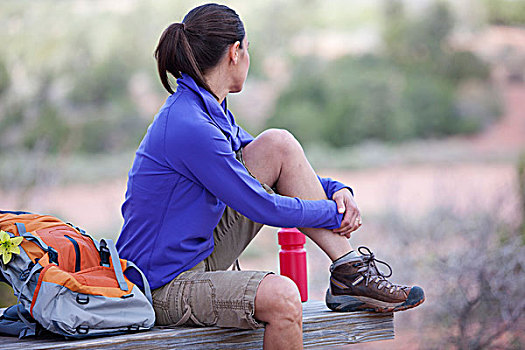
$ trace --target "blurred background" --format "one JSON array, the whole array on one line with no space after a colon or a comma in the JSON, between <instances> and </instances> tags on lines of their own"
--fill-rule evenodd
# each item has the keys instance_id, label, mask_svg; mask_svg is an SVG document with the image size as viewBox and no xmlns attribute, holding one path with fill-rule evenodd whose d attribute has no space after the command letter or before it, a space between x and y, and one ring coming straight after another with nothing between
<instances>
[{"instance_id":1,"label":"blurred background","mask_svg":"<svg viewBox=\"0 0 525 350\"><path fill-rule=\"evenodd\" d=\"M353 246L366 245L394 267L392 282L421 285L426 291L427 301L417 309L395 314L396 339L351 348L396 348L521 349L525 343L525 225L525 0L402 1L398 0L291 0L223 1L237 11L245 23L250 44L251 68L243 93L229 96L229 105L240 124L254 135L269 127L287 128L300 140L317 171L353 186L363 217L363 226L351 239ZM22 210L55 215L86 229L96 237L117 238L122 222L120 207L124 198L127 176L135 151L151 120L167 96L157 77L153 51L163 29L203 1L78 1L4 1L0 2L0 209ZM277 228L265 228L240 259L242 268L278 270ZM310 299L323 299L328 283L328 257L308 242ZM0 307L13 303L12 292L3 285L0 291Z\"/></svg>"}]
</instances>

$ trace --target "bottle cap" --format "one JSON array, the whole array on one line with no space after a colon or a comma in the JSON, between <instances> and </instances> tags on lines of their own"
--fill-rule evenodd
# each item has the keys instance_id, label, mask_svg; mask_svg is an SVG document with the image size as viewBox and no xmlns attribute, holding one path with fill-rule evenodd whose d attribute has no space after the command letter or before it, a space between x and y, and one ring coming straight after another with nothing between
<instances>
[{"instance_id":1,"label":"bottle cap","mask_svg":"<svg viewBox=\"0 0 525 350\"><path fill-rule=\"evenodd\" d=\"M306 241L304 234L300 232L297 228L281 228L278 233L278 241L279 245L283 246L284 245L303 245L307 242Z\"/></svg>"}]
</instances>

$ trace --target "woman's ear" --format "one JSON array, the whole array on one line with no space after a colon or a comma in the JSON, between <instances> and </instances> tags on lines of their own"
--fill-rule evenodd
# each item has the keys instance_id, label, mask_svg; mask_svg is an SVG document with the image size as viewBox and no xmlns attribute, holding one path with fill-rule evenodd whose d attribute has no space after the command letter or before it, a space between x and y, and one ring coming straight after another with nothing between
<instances>
[{"instance_id":1,"label":"woman's ear","mask_svg":"<svg viewBox=\"0 0 525 350\"><path fill-rule=\"evenodd\" d=\"M229 49L229 55L230 61L234 63L235 64L237 64L239 57L239 53L240 43L241 42L237 41L231 45Z\"/></svg>"}]
</instances>

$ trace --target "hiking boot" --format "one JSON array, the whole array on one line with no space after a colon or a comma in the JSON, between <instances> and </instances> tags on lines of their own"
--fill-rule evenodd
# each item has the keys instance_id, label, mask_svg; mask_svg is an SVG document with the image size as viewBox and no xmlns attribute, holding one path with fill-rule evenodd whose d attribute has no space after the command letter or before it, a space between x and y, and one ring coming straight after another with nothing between
<instances>
[{"instance_id":1,"label":"hiking boot","mask_svg":"<svg viewBox=\"0 0 525 350\"><path fill-rule=\"evenodd\" d=\"M416 306L424 302L425 296L422 288L415 286L411 287L396 285L386 279L392 275L392 269L388 264L375 258L373 253L366 247L359 247L358 251L363 255L352 252L334 261L330 268L331 273L330 286L326 294L326 303L329 309L336 311L360 311L364 310L380 312L391 312L405 310ZM376 267L376 262L386 265L391 272L387 275L382 274Z\"/></svg>"}]
</instances>

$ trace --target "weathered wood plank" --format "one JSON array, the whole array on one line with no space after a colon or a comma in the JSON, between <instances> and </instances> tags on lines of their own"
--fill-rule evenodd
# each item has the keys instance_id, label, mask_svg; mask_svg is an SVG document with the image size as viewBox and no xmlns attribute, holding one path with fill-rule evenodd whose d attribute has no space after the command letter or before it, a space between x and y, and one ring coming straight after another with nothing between
<instances>
[{"instance_id":1,"label":"weathered wood plank","mask_svg":"<svg viewBox=\"0 0 525 350\"><path fill-rule=\"evenodd\" d=\"M175 327L177 328L155 328L149 331L117 336L79 340L45 339L25 339L19 340L12 337L0 337L0 349L8 350L13 349L117 349L121 350L130 349L261 349L264 329L248 330L224 329L215 327L199 328ZM310 301L303 304L303 326L304 334L303 338L305 348L321 348L329 346L343 345L377 340L394 339L393 313L382 314L365 312L339 313L333 312L327 309L322 301Z\"/></svg>"}]
</instances>

